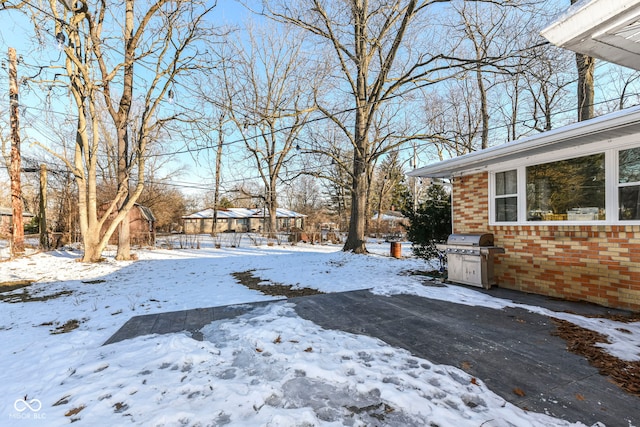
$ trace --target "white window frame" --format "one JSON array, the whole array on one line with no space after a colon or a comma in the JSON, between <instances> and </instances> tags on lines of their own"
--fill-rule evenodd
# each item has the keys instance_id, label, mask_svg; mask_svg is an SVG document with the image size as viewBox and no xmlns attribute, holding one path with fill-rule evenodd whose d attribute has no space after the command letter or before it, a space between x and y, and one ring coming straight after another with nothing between
<instances>
[{"instance_id":1,"label":"white window frame","mask_svg":"<svg viewBox=\"0 0 640 427\"><path fill-rule=\"evenodd\" d=\"M508 225L509 224L518 224L521 218L520 199L521 201L521 187L520 185L522 180L520 170L517 168L512 168L510 169L492 171L490 179L491 183L489 192L490 196L490 219L496 224ZM516 215L517 219L516 221L496 221L496 199L506 198L510 198L512 197L516 197L517 203L517 211ZM496 194L496 174L512 171L516 170L516 193L511 194L499 195Z\"/></svg>"},{"instance_id":2,"label":"white window frame","mask_svg":"<svg viewBox=\"0 0 640 427\"><path fill-rule=\"evenodd\" d=\"M640 220L619 220L619 171L618 151L639 147L640 134L632 136L569 148L498 164L489 168L488 190L489 198L488 202L489 220L489 225L494 226L522 225L531 226L562 225L640 225ZM530 166L592 155L604 152L605 156L605 220L573 221L528 221L526 213L526 168ZM517 170L517 221L495 221L495 202L496 198L495 189L496 181L495 177L496 173L506 172L512 170ZM607 148L603 150L604 144Z\"/></svg>"},{"instance_id":3,"label":"white window frame","mask_svg":"<svg viewBox=\"0 0 640 427\"><path fill-rule=\"evenodd\" d=\"M619 175L620 170L619 159L619 152L629 149L640 148L639 146L631 146L629 147L623 147L616 151L615 158L615 171L616 173L614 178L615 192L614 190L615 196L616 207L615 216L617 220L619 217L619 189L625 187L640 186L640 181L636 181L628 183L619 183L620 176ZM640 220L619 220L618 222L621 224L639 224Z\"/></svg>"}]
</instances>

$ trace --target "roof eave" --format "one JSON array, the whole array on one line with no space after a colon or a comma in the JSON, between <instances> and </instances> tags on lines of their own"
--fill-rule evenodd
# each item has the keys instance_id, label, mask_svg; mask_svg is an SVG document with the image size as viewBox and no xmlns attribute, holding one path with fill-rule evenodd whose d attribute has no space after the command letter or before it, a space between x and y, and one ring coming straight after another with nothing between
<instances>
[{"instance_id":1,"label":"roof eave","mask_svg":"<svg viewBox=\"0 0 640 427\"><path fill-rule=\"evenodd\" d=\"M415 177L446 178L486 170L490 165L545 151L552 151L577 145L584 143L586 138L590 140L600 139L604 140L617 136L635 133L640 133L640 107L635 107L577 123L529 137L507 143L446 160L411 171L406 175Z\"/></svg>"},{"instance_id":2,"label":"roof eave","mask_svg":"<svg viewBox=\"0 0 640 427\"><path fill-rule=\"evenodd\" d=\"M640 43L620 32L627 27L636 24L640 16L640 0L585 0L575 4L551 24L541 31L541 35L556 46L638 70L640 67Z\"/></svg>"}]
</instances>

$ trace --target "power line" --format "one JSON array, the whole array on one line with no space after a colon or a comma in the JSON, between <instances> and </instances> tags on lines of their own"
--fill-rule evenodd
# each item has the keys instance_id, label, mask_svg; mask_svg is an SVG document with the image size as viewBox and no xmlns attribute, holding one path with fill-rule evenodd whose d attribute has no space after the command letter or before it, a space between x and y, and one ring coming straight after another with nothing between
<instances>
[{"instance_id":1,"label":"power line","mask_svg":"<svg viewBox=\"0 0 640 427\"><path fill-rule=\"evenodd\" d=\"M230 145L244 142L266 136L274 135L281 132L292 130L296 126L284 126L279 128L260 133L260 135L248 136L244 136L241 138L223 143L223 145ZM167 153L151 154L152 157L168 156L180 154L192 153L210 149L211 147L206 146L200 147L188 148ZM385 98L384 100L391 100L400 97L402 97L411 92L432 85L432 82L426 82L420 85L416 85L404 91ZM514 50L510 52L510 56L521 54L545 45L550 44L547 42L543 42L535 45ZM58 21L63 25L68 25L66 22L56 17L51 13L28 1L24 2L47 16ZM357 106L338 111L331 114L339 115L353 112L357 110ZM328 120L331 118L325 116L321 116L307 121L306 125L317 121ZM189 87L175 80L172 84L179 86L190 92ZM226 108L226 106L214 100L210 100L212 104L219 108ZM146 64L141 63L137 64L151 72L155 72ZM197 111L181 104L181 108L193 112L201 113L201 111ZM378 100L369 101L369 105L380 102ZM115 50L108 45L105 45L106 49ZM75 29L80 33L86 35L79 29ZM44 30L52 35L49 29Z\"/></svg>"},{"instance_id":2,"label":"power line","mask_svg":"<svg viewBox=\"0 0 640 427\"><path fill-rule=\"evenodd\" d=\"M229 146L256 139L261 137L275 135L282 132L293 130L297 125L295 126L284 126L254 135L243 135L242 138L238 138L223 142L223 146ZM181 154L191 154L212 149L210 145L205 146L187 147L183 149L160 153L149 153L146 157L166 157ZM421 89L430 86L435 83L430 82L426 82L419 85L415 85L401 92L389 96L384 100L390 100L405 96L412 91ZM536 119L535 118L520 119L514 122L508 123L504 123L490 127L489 130L493 131L515 125L523 125L527 122ZM548 42L544 42L511 51L510 56L521 54L548 44ZM64 21L36 5L28 1L24 2L49 17L55 19L63 25L69 25ZM49 112L54 114L65 115L69 113L59 112L52 109L45 109L34 107L24 107L28 110L32 109L38 111ZM312 118L306 121L305 125L311 124L321 121L331 119L325 115ZM340 110L332 114L336 115L347 114L356 111L356 107L351 107ZM182 88L189 93L192 89L179 81L174 81L171 83ZM202 112L182 104L180 104L180 108L190 112L200 114ZM551 115L555 117L573 111L573 108L569 110L555 111ZM223 104L214 100L210 100L211 104L219 108L227 108ZM137 64L151 72L155 72L146 63L139 63ZM472 137L475 133L470 132L465 134L458 134L459 137ZM43 67L34 65L24 64L42 72ZM610 102L616 99L609 99L593 104L598 105ZM411 149L414 147L399 147L397 151ZM106 49L116 52L110 45L104 45ZM52 36L51 31L45 28L44 30ZM638 96L637 92L627 96ZM83 31L76 29L77 31L86 36ZM370 101L370 105L380 101ZM299 140L304 141L302 137L298 137ZM40 129L40 133L44 132Z\"/></svg>"}]
</instances>

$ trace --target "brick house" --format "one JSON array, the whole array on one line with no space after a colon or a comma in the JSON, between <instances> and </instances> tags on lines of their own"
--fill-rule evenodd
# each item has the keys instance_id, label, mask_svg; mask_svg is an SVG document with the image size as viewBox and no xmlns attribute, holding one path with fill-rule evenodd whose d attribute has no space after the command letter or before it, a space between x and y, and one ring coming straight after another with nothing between
<instances>
[{"instance_id":1,"label":"brick house","mask_svg":"<svg viewBox=\"0 0 640 427\"><path fill-rule=\"evenodd\" d=\"M430 165L411 171L410 176L451 179L452 185L453 233L494 233L496 245L505 247L506 253L496 257L495 274L498 286L534 293L640 311L640 107L634 107ZM616 1L592 0L580 3L543 31L543 35L560 46L640 69L640 43L620 36L637 21L640 0L633 0L620 7ZM609 47L619 41L619 50Z\"/></svg>"}]
</instances>

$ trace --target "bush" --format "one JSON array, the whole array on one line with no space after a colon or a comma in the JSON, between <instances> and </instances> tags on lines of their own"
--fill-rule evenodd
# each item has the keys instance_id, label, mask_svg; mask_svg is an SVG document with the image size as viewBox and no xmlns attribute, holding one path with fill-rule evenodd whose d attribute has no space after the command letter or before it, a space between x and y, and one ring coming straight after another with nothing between
<instances>
[{"instance_id":1,"label":"bush","mask_svg":"<svg viewBox=\"0 0 640 427\"><path fill-rule=\"evenodd\" d=\"M410 220L410 224L407 228L407 239L412 242L412 250L415 255L421 258L430 259L438 257L438 252L435 245L441 243L445 243L452 230L451 207L451 196L449 191L441 185L432 185L428 189L425 201L419 204L414 213L413 209L408 209L403 213Z\"/></svg>"}]
</instances>

